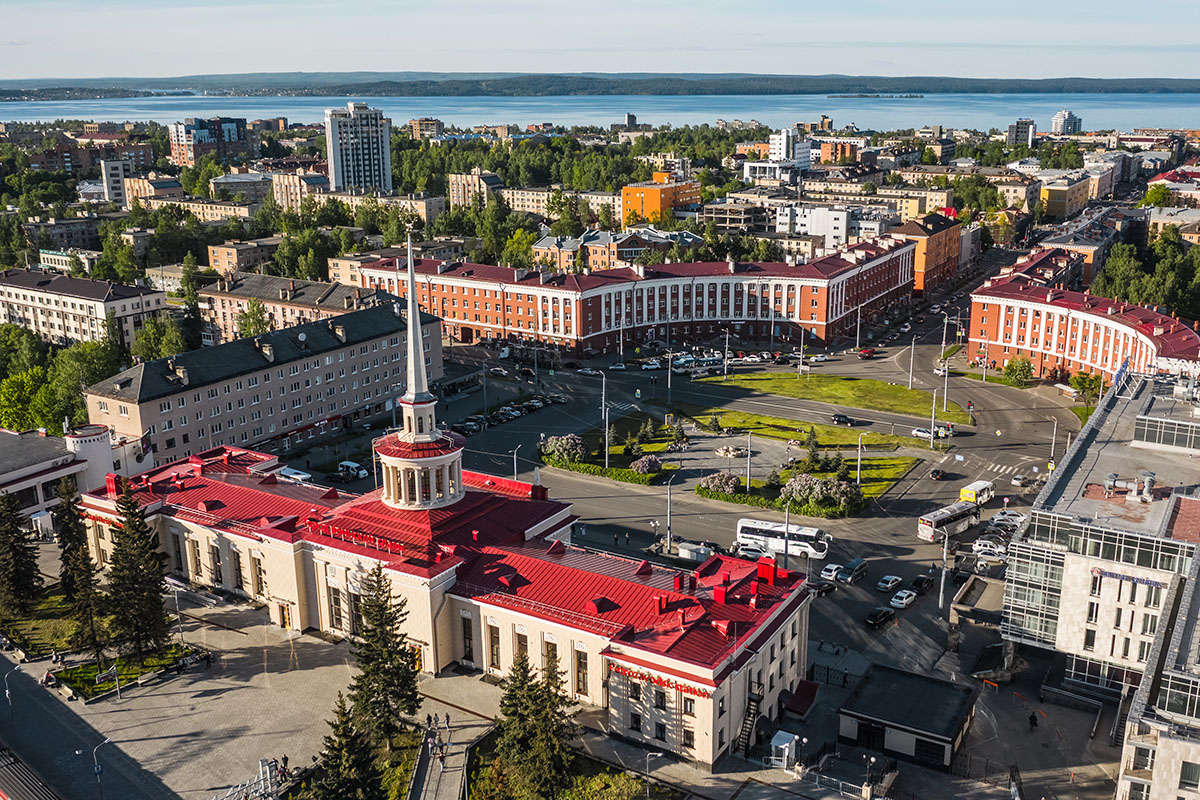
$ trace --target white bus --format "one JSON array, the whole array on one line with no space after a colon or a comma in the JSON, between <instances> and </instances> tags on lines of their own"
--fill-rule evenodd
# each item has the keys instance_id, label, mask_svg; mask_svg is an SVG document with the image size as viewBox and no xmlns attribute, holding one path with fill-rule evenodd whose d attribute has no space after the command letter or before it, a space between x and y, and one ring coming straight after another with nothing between
<instances>
[{"instance_id":1,"label":"white bus","mask_svg":"<svg viewBox=\"0 0 1200 800\"><path fill-rule=\"evenodd\" d=\"M784 553L786 540L786 552L790 555L805 555L810 558L821 559L827 557L831 536L817 528L742 518L737 523L736 544L751 546L776 554Z\"/></svg>"},{"instance_id":2,"label":"white bus","mask_svg":"<svg viewBox=\"0 0 1200 800\"><path fill-rule=\"evenodd\" d=\"M940 541L947 535L956 535L980 523L980 507L974 502L960 501L922 516L918 524L918 538L928 542Z\"/></svg>"}]
</instances>

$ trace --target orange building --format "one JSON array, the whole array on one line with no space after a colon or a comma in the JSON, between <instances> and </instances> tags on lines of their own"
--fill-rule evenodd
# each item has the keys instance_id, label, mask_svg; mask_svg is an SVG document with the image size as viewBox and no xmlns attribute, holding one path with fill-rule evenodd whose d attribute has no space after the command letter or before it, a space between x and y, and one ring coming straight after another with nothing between
<instances>
[{"instance_id":1,"label":"orange building","mask_svg":"<svg viewBox=\"0 0 1200 800\"><path fill-rule=\"evenodd\" d=\"M764 160L769 158L769 142L765 141L759 142L746 142L738 143L735 147L735 153L737 154Z\"/></svg>"},{"instance_id":2,"label":"orange building","mask_svg":"<svg viewBox=\"0 0 1200 800\"><path fill-rule=\"evenodd\" d=\"M931 214L919 220L914 219L897 228L887 231L892 235L916 243L914 293L921 296L927 287L932 288L950 279L957 270L960 252L960 223L939 214Z\"/></svg>"},{"instance_id":3,"label":"orange building","mask_svg":"<svg viewBox=\"0 0 1200 800\"><path fill-rule=\"evenodd\" d=\"M670 217L676 209L700 203L701 199L700 183L693 181L674 181L670 173L656 173L654 181L631 184L622 188L622 204L626 223L633 221L657 221Z\"/></svg>"},{"instance_id":4,"label":"orange building","mask_svg":"<svg viewBox=\"0 0 1200 800\"><path fill-rule=\"evenodd\" d=\"M823 141L820 148L820 163L840 163L844 160L849 161L857 160L859 148L855 142Z\"/></svg>"}]
</instances>

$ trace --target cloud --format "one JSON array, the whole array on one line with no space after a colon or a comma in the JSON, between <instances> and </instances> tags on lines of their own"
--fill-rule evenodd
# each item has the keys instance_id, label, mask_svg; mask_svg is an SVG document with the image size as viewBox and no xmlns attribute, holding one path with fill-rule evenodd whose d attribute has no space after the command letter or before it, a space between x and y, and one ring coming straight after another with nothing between
<instances>
[{"instance_id":1,"label":"cloud","mask_svg":"<svg viewBox=\"0 0 1200 800\"><path fill-rule=\"evenodd\" d=\"M19 47L28 45L28 40L0 40L0 47Z\"/></svg>"}]
</instances>

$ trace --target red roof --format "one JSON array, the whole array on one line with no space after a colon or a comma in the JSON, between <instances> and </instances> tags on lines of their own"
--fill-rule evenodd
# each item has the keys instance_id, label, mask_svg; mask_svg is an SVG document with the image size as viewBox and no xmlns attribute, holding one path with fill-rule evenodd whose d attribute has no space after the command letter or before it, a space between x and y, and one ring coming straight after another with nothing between
<instances>
[{"instance_id":1,"label":"red roof","mask_svg":"<svg viewBox=\"0 0 1200 800\"><path fill-rule=\"evenodd\" d=\"M453 592L474 598L479 602L512 609L610 637L624 650L646 650L701 667L716 668L738 646L761 633L764 621L804 582L804 574L780 569L769 558L760 563L715 555L693 572L676 570L605 553L537 541L501 547L484 546L462 555L466 563Z\"/></svg>"},{"instance_id":2,"label":"red roof","mask_svg":"<svg viewBox=\"0 0 1200 800\"><path fill-rule=\"evenodd\" d=\"M1154 342L1159 357L1200 360L1200 335L1189 323L1141 306L1083 293L1028 285L1024 282L1009 280L972 292L972 299L985 300L990 297L1021 300L1093 315L1114 321L1129 327Z\"/></svg>"},{"instance_id":3,"label":"red roof","mask_svg":"<svg viewBox=\"0 0 1200 800\"><path fill-rule=\"evenodd\" d=\"M428 442L409 442L402 439L399 434L389 434L373 441L373 449L381 456L402 459L418 459L446 455L462 449L465 444L465 438L457 434L451 433L445 433L436 440Z\"/></svg>"}]
</instances>

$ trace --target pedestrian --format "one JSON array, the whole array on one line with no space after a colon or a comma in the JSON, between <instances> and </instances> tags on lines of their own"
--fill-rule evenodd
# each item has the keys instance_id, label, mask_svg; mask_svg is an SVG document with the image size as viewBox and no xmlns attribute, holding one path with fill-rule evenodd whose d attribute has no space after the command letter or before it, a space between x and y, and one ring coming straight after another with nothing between
<instances>
[{"instance_id":1,"label":"pedestrian","mask_svg":"<svg viewBox=\"0 0 1200 800\"><path fill-rule=\"evenodd\" d=\"M289 759L285 753L281 758L281 762L284 769L286 771L288 767Z\"/></svg>"},{"instance_id":2,"label":"pedestrian","mask_svg":"<svg viewBox=\"0 0 1200 800\"><path fill-rule=\"evenodd\" d=\"M208 669L211 667L212 655L211 651L205 651L203 658L205 663L205 668Z\"/></svg>"},{"instance_id":3,"label":"pedestrian","mask_svg":"<svg viewBox=\"0 0 1200 800\"><path fill-rule=\"evenodd\" d=\"M450 717L447 711L444 717L445 724L445 728L448 732L450 729Z\"/></svg>"},{"instance_id":4,"label":"pedestrian","mask_svg":"<svg viewBox=\"0 0 1200 800\"><path fill-rule=\"evenodd\" d=\"M1038 724L1036 712L1031 712L1028 719L1030 727L1031 732L1036 729Z\"/></svg>"},{"instance_id":5,"label":"pedestrian","mask_svg":"<svg viewBox=\"0 0 1200 800\"><path fill-rule=\"evenodd\" d=\"M613 535L614 542L614 546L617 546L619 543L619 536L616 532Z\"/></svg>"},{"instance_id":6,"label":"pedestrian","mask_svg":"<svg viewBox=\"0 0 1200 800\"><path fill-rule=\"evenodd\" d=\"M445 764L445 754L443 753L438 755L438 759L440 771L444 772Z\"/></svg>"},{"instance_id":7,"label":"pedestrian","mask_svg":"<svg viewBox=\"0 0 1200 800\"><path fill-rule=\"evenodd\" d=\"M630 533L627 530L625 533L625 543L627 547L629 544Z\"/></svg>"},{"instance_id":8,"label":"pedestrian","mask_svg":"<svg viewBox=\"0 0 1200 800\"><path fill-rule=\"evenodd\" d=\"M586 538L586 525L580 523L580 538Z\"/></svg>"},{"instance_id":9,"label":"pedestrian","mask_svg":"<svg viewBox=\"0 0 1200 800\"><path fill-rule=\"evenodd\" d=\"M433 726L433 721L431 715L427 712L426 719L426 724L427 730L432 730Z\"/></svg>"}]
</instances>

